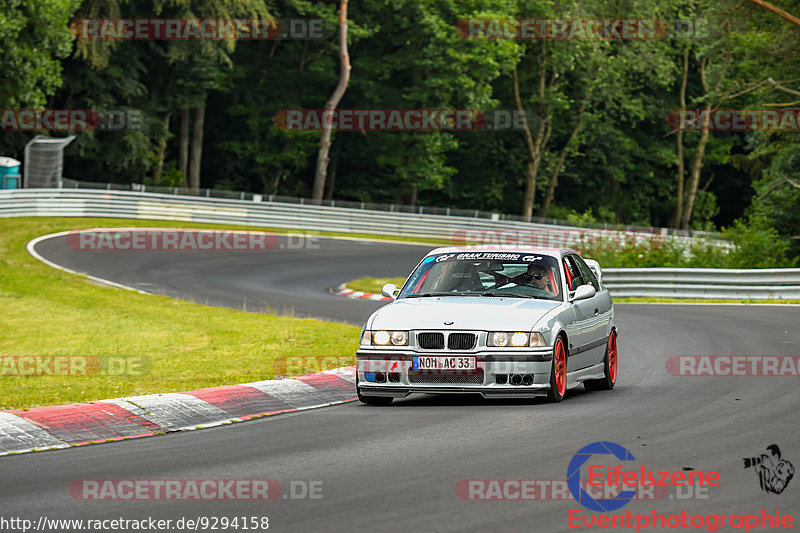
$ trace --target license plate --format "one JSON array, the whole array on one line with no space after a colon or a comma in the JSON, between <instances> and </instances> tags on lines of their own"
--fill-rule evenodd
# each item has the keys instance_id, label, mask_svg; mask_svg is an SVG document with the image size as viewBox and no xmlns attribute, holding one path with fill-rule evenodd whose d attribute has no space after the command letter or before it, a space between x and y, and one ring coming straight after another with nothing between
<instances>
[{"instance_id":1,"label":"license plate","mask_svg":"<svg viewBox=\"0 0 800 533\"><path fill-rule=\"evenodd\" d=\"M412 368L415 370L474 370L476 367L476 357L457 356L443 357L414 356L412 360Z\"/></svg>"}]
</instances>

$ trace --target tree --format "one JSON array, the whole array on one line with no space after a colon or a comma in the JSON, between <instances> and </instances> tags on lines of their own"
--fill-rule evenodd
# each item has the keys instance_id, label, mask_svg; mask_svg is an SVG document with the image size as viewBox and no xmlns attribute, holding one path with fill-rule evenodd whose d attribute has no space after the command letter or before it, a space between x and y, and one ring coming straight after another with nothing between
<instances>
[{"instance_id":1,"label":"tree","mask_svg":"<svg viewBox=\"0 0 800 533\"><path fill-rule=\"evenodd\" d=\"M340 65L340 77L338 85L324 107L325 112L329 113L334 111L343 97L349 81L351 68L347 43L347 14L348 0L340 0L339 21ZM312 198L314 202L320 203L323 196L329 161L328 155L331 143L332 128L324 128L321 138L317 160L316 170L313 187Z\"/></svg>"}]
</instances>

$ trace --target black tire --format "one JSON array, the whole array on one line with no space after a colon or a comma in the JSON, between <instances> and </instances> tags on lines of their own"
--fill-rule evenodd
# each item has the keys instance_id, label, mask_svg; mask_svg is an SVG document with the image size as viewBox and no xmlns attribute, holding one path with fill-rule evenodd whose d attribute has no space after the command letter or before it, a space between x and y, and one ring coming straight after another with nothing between
<instances>
[{"instance_id":1,"label":"black tire","mask_svg":"<svg viewBox=\"0 0 800 533\"><path fill-rule=\"evenodd\" d=\"M612 390L616 384L618 365L618 353L616 343L616 335L613 330L609 336L606 352L604 359L604 375L603 379L591 380L584 382L585 389L591 391L608 390Z\"/></svg>"},{"instance_id":2,"label":"black tire","mask_svg":"<svg viewBox=\"0 0 800 533\"><path fill-rule=\"evenodd\" d=\"M377 396L371 396L363 395L358 385L358 377L356 374L356 389L358 398L361 403L372 406L387 406L391 404L393 400L393 397Z\"/></svg>"},{"instance_id":3,"label":"black tire","mask_svg":"<svg viewBox=\"0 0 800 533\"><path fill-rule=\"evenodd\" d=\"M563 337L559 336L555 341L550 376L550 388L547 393L547 398L549 402L557 403L562 401L566 393L566 384L567 352L563 341Z\"/></svg>"}]
</instances>

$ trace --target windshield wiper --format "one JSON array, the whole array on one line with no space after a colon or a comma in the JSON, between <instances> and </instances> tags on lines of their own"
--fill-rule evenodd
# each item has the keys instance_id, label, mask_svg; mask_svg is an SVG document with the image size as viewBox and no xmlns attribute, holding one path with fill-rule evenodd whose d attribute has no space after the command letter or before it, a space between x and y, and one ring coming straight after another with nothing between
<instances>
[{"instance_id":1,"label":"windshield wiper","mask_svg":"<svg viewBox=\"0 0 800 533\"><path fill-rule=\"evenodd\" d=\"M509 293L502 293L485 292L481 293L475 292L427 292L429 293L415 294L409 294L404 297L407 298L439 297L444 296L459 296L488 297L499 297L536 299L534 296Z\"/></svg>"},{"instance_id":2,"label":"windshield wiper","mask_svg":"<svg viewBox=\"0 0 800 533\"><path fill-rule=\"evenodd\" d=\"M411 294L404 296L407 298L417 298L427 297L450 296L461 296L470 295L469 293L457 292L427 292L429 293L415 294Z\"/></svg>"},{"instance_id":3,"label":"windshield wiper","mask_svg":"<svg viewBox=\"0 0 800 533\"><path fill-rule=\"evenodd\" d=\"M481 296L490 297L502 297L521 298L525 298L532 299L536 297L529 295L524 295L513 293L505 293L501 294L489 292L481 293Z\"/></svg>"}]
</instances>

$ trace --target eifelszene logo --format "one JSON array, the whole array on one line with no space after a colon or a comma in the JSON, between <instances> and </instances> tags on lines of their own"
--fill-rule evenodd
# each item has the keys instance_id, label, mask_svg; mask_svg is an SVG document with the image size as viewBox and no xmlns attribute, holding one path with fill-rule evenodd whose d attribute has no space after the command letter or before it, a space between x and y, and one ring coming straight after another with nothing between
<instances>
[{"instance_id":1,"label":"eifelszene logo","mask_svg":"<svg viewBox=\"0 0 800 533\"><path fill-rule=\"evenodd\" d=\"M597 512L607 512L620 509L636 496L638 487L661 487L718 486L720 482L720 474L714 470L705 472L686 467L679 471L657 471L648 469L644 464L639 464L632 470L625 470L624 464L617 464L613 467L600 464L606 458L597 458L591 461L594 456L611 455L621 462L637 461L632 453L621 445L606 441L592 443L580 449L573 457L568 466L567 473L567 485L573 498L584 507ZM595 499L580 485L581 467L587 464L588 474L587 487L605 487L629 490L621 490L612 498Z\"/></svg>"},{"instance_id":2,"label":"eifelszene logo","mask_svg":"<svg viewBox=\"0 0 800 533\"><path fill-rule=\"evenodd\" d=\"M568 466L567 475L567 484L571 494L577 502L593 511L602 512L612 511L620 508L627 504L635 495L635 491L622 491L613 499L593 499L580 485L580 476L581 466L585 463L595 454L613 454L619 461L634 461L634 457L629 451L619 444L604 441L592 443L580 449L573 457Z\"/></svg>"},{"instance_id":3,"label":"eifelszene logo","mask_svg":"<svg viewBox=\"0 0 800 533\"><path fill-rule=\"evenodd\" d=\"M759 457L743 458L744 468L754 468L759 480L761 490L768 493L777 494L781 494L788 485L794 474L794 466L789 462L781 458L781 450L777 444L772 444L766 447L768 454L763 454Z\"/></svg>"}]
</instances>

